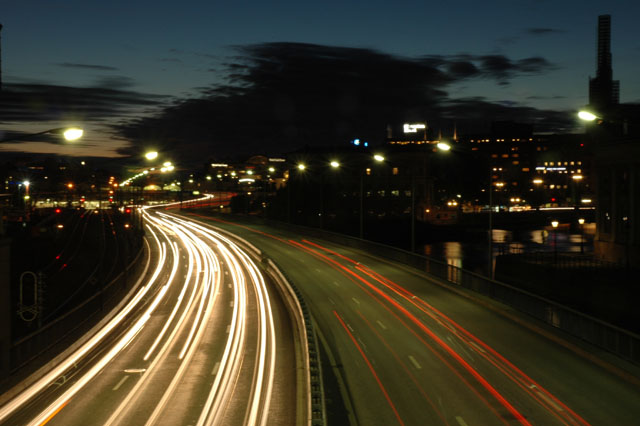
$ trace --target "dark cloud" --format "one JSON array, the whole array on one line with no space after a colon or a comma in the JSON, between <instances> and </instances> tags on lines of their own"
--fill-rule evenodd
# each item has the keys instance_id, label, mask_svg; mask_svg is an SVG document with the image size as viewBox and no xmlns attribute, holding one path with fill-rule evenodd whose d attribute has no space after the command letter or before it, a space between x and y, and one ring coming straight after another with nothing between
<instances>
[{"instance_id":1,"label":"dark cloud","mask_svg":"<svg viewBox=\"0 0 640 426\"><path fill-rule=\"evenodd\" d=\"M534 57L526 58L514 61L502 55L487 55L474 58L480 63L479 67L484 76L490 77L499 80L500 84L505 84L508 80L513 78L518 75L527 75L540 74L557 68L545 59L540 57Z\"/></svg>"},{"instance_id":2,"label":"dark cloud","mask_svg":"<svg viewBox=\"0 0 640 426\"><path fill-rule=\"evenodd\" d=\"M48 121L65 122L72 121L80 123L87 121L98 122L104 122L121 116L129 110L134 108L139 109L158 105L166 99L165 97L112 88L100 87L80 88L40 84L5 84L0 95L0 119L2 123L17 122Z\"/></svg>"},{"instance_id":3,"label":"dark cloud","mask_svg":"<svg viewBox=\"0 0 640 426\"><path fill-rule=\"evenodd\" d=\"M156 116L134 120L116 127L121 136L137 143L121 153L134 154L148 141L165 144L162 148L173 158L184 157L202 160L204 155L270 153L291 151L305 145L337 145L356 137L379 143L383 141L386 125L413 120L444 121L469 122L469 128L481 121L485 124L497 119L536 121L540 116L553 115L553 122L561 122L561 115L513 105L508 106L477 99L451 100L448 91L450 85L473 78L495 79L498 84L506 84L517 76L543 73L554 68L545 58L536 57L514 60L501 55L476 55L426 56L418 58L399 57L375 50L296 43L266 43L235 47L238 54L225 65L226 82L203 89L199 98L179 100Z\"/></svg>"},{"instance_id":4,"label":"dark cloud","mask_svg":"<svg viewBox=\"0 0 640 426\"><path fill-rule=\"evenodd\" d=\"M564 99L567 97L565 96L557 95L551 96L531 95L533 96L529 96L525 99L534 100L553 100Z\"/></svg>"},{"instance_id":5,"label":"dark cloud","mask_svg":"<svg viewBox=\"0 0 640 426\"><path fill-rule=\"evenodd\" d=\"M557 29L549 28L528 28L524 31L528 34L533 35L538 35L557 34L563 33L566 31Z\"/></svg>"},{"instance_id":6,"label":"dark cloud","mask_svg":"<svg viewBox=\"0 0 640 426\"><path fill-rule=\"evenodd\" d=\"M113 89L120 90L130 88L135 86L135 80L129 77L125 76L103 76L98 78L92 87L109 89Z\"/></svg>"},{"instance_id":7,"label":"dark cloud","mask_svg":"<svg viewBox=\"0 0 640 426\"><path fill-rule=\"evenodd\" d=\"M84 69L104 71L118 71L118 68L113 67L109 66L99 65L88 64L70 63L57 63L56 65L61 67L68 68Z\"/></svg>"},{"instance_id":8,"label":"dark cloud","mask_svg":"<svg viewBox=\"0 0 640 426\"><path fill-rule=\"evenodd\" d=\"M518 121L532 124L536 132L569 132L575 129L575 120L570 112L538 109L511 102L490 102L480 96L472 98L463 98L448 100L444 106L447 118L455 119L460 123L459 128L462 132L478 132L488 130L492 121Z\"/></svg>"}]
</instances>

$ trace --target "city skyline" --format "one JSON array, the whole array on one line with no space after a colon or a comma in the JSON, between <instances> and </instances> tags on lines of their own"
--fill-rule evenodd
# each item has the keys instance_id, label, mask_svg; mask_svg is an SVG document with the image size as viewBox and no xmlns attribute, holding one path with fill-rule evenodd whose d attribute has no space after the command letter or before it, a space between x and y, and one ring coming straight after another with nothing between
<instances>
[{"instance_id":1,"label":"city skyline","mask_svg":"<svg viewBox=\"0 0 640 426\"><path fill-rule=\"evenodd\" d=\"M569 128L568 113L588 103L588 81L596 72L597 15L612 14L611 40L614 78L621 81L620 102L640 102L640 89L633 77L639 50L633 19L635 6L615 1L604 9L596 2L583 3L580 8L554 5L553 15L548 13L550 2L495 2L490 8L427 6L408 1L392 8L381 3L368 5L366 9L332 3L302 6L284 2L268 7L255 3L223 10L195 2L178 7L162 6L150 10L146 2L131 4L87 5L71 1L54 5L44 2L5 6L2 15L2 77L6 94L13 91L53 93L56 99L64 98L61 110L75 112L88 130L84 149L64 147L64 154L86 156L89 152L110 157L132 151L120 133L114 140L112 127L126 119L157 115L167 105L184 105L187 100L210 96L215 87L229 87L227 76L237 66L254 60L253 66L274 54L282 61L284 49L302 55L330 53L339 59L361 56L395 63L401 80L406 66L420 65L417 73L439 71L441 79L428 78L428 88L440 97L426 96L421 101L431 102L451 121L472 108L486 110L487 121L497 112L507 117L509 111L544 122L552 116ZM48 116L29 117L3 107L3 130L41 131ZM60 152L61 146L21 144L20 148L43 152ZM409 89L421 89L419 78L415 77ZM78 109L78 100L92 104ZM55 118L72 119L73 115L60 114ZM33 6L44 13L32 14Z\"/></svg>"}]
</instances>

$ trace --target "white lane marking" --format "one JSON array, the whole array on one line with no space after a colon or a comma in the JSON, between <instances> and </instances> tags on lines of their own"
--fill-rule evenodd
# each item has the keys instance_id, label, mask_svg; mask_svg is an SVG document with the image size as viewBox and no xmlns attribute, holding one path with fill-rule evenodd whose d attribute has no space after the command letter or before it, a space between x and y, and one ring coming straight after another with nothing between
<instances>
[{"instance_id":1,"label":"white lane marking","mask_svg":"<svg viewBox=\"0 0 640 426\"><path fill-rule=\"evenodd\" d=\"M353 332L354 332L354 329L349 325L351 324L346 323L348 324L346 324L350 331Z\"/></svg>"},{"instance_id":2,"label":"white lane marking","mask_svg":"<svg viewBox=\"0 0 640 426\"><path fill-rule=\"evenodd\" d=\"M352 299L355 303L359 305L361 303L354 297L352 297Z\"/></svg>"},{"instance_id":3,"label":"white lane marking","mask_svg":"<svg viewBox=\"0 0 640 426\"><path fill-rule=\"evenodd\" d=\"M135 368L133 369L125 369L124 372L127 373L137 373L141 374L145 372L147 370L143 368Z\"/></svg>"},{"instance_id":4,"label":"white lane marking","mask_svg":"<svg viewBox=\"0 0 640 426\"><path fill-rule=\"evenodd\" d=\"M338 287L340 287L340 284L338 282L334 281L333 280L333 284Z\"/></svg>"},{"instance_id":5,"label":"white lane marking","mask_svg":"<svg viewBox=\"0 0 640 426\"><path fill-rule=\"evenodd\" d=\"M112 389L113 391L117 391L122 385L130 376L129 375L125 375Z\"/></svg>"},{"instance_id":6,"label":"white lane marking","mask_svg":"<svg viewBox=\"0 0 640 426\"><path fill-rule=\"evenodd\" d=\"M226 330L227 335L230 331L230 325L227 325Z\"/></svg>"},{"instance_id":7,"label":"white lane marking","mask_svg":"<svg viewBox=\"0 0 640 426\"><path fill-rule=\"evenodd\" d=\"M232 288L232 284L230 282L228 285L228 288Z\"/></svg>"},{"instance_id":8,"label":"white lane marking","mask_svg":"<svg viewBox=\"0 0 640 426\"><path fill-rule=\"evenodd\" d=\"M544 393L538 390L537 389L535 385L531 385L530 388L535 389L536 389L535 392L550 405L557 411L563 411L563 408L556 403Z\"/></svg>"},{"instance_id":9,"label":"white lane marking","mask_svg":"<svg viewBox=\"0 0 640 426\"><path fill-rule=\"evenodd\" d=\"M468 426L467 424L461 416L456 416L455 418L459 425L462 426Z\"/></svg>"},{"instance_id":10,"label":"white lane marking","mask_svg":"<svg viewBox=\"0 0 640 426\"><path fill-rule=\"evenodd\" d=\"M410 361L411 361L415 368L419 370L423 368L421 366L413 356L409 355L408 357Z\"/></svg>"},{"instance_id":11,"label":"white lane marking","mask_svg":"<svg viewBox=\"0 0 640 426\"><path fill-rule=\"evenodd\" d=\"M479 345L473 341L469 341L469 343L473 346L479 351L483 353L486 353L486 351Z\"/></svg>"},{"instance_id":12,"label":"white lane marking","mask_svg":"<svg viewBox=\"0 0 640 426\"><path fill-rule=\"evenodd\" d=\"M230 307L233 307L234 305L234 301L232 301L234 300L230 301Z\"/></svg>"},{"instance_id":13,"label":"white lane marking","mask_svg":"<svg viewBox=\"0 0 640 426\"><path fill-rule=\"evenodd\" d=\"M360 337L357 338L357 339L361 346L365 349L367 349L367 348L366 344L362 341Z\"/></svg>"},{"instance_id":14,"label":"white lane marking","mask_svg":"<svg viewBox=\"0 0 640 426\"><path fill-rule=\"evenodd\" d=\"M336 305L335 301L333 299L329 298L327 299L334 305Z\"/></svg>"},{"instance_id":15,"label":"white lane marking","mask_svg":"<svg viewBox=\"0 0 640 426\"><path fill-rule=\"evenodd\" d=\"M380 321L378 320L376 321L379 326L383 329L385 330L388 328Z\"/></svg>"},{"instance_id":16,"label":"white lane marking","mask_svg":"<svg viewBox=\"0 0 640 426\"><path fill-rule=\"evenodd\" d=\"M220 366L220 362L216 362L216 363L213 368L211 372L211 375L216 375L218 371Z\"/></svg>"},{"instance_id":17,"label":"white lane marking","mask_svg":"<svg viewBox=\"0 0 640 426\"><path fill-rule=\"evenodd\" d=\"M321 273L322 273L322 270L318 268L316 268L316 272Z\"/></svg>"}]
</instances>

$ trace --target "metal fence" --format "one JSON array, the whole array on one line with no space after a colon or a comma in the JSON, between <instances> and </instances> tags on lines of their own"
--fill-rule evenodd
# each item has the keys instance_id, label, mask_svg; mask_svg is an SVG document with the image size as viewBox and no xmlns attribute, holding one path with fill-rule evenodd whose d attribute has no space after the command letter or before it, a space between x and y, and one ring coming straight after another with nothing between
<instances>
[{"instance_id":1,"label":"metal fence","mask_svg":"<svg viewBox=\"0 0 640 426\"><path fill-rule=\"evenodd\" d=\"M572 335L615 354L636 364L640 364L640 336L557 303L526 291L426 256L413 253L393 247L340 234L273 221L265 221L269 226L283 228L343 245L359 249L376 256L404 264L438 278L451 285L464 288L492 298Z\"/></svg>"}]
</instances>

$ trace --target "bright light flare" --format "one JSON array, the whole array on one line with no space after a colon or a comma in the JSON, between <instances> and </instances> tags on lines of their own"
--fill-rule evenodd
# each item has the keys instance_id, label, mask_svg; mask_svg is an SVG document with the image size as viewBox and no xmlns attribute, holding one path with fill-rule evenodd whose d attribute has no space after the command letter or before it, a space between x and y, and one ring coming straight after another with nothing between
<instances>
[{"instance_id":1,"label":"bright light flare","mask_svg":"<svg viewBox=\"0 0 640 426\"><path fill-rule=\"evenodd\" d=\"M80 139L83 135L83 130L79 128L68 128L70 129L66 129L63 133L64 138L68 141L74 141Z\"/></svg>"},{"instance_id":2,"label":"bright light flare","mask_svg":"<svg viewBox=\"0 0 640 426\"><path fill-rule=\"evenodd\" d=\"M385 161L385 157L383 155L379 154L375 154L374 156L374 160L378 162L382 162Z\"/></svg>"},{"instance_id":3,"label":"bright light flare","mask_svg":"<svg viewBox=\"0 0 640 426\"><path fill-rule=\"evenodd\" d=\"M157 158L158 156L158 152L154 151L150 151L145 154L145 158L148 160L153 160Z\"/></svg>"},{"instance_id":4,"label":"bright light flare","mask_svg":"<svg viewBox=\"0 0 640 426\"><path fill-rule=\"evenodd\" d=\"M579 111L578 116L581 120L588 121L593 121L597 119L598 117L594 114L588 111Z\"/></svg>"},{"instance_id":5,"label":"bright light flare","mask_svg":"<svg viewBox=\"0 0 640 426\"><path fill-rule=\"evenodd\" d=\"M331 161L330 164L332 168L338 168L340 167L340 163L339 162L334 160L335 161Z\"/></svg>"},{"instance_id":6,"label":"bright light flare","mask_svg":"<svg viewBox=\"0 0 640 426\"><path fill-rule=\"evenodd\" d=\"M452 148L451 147L448 143L444 142L440 142L436 145L438 149L439 150L444 151L448 151Z\"/></svg>"}]
</instances>

